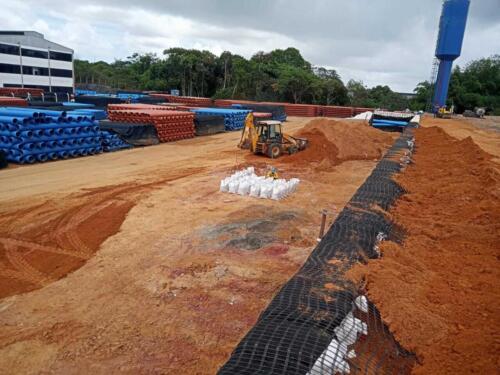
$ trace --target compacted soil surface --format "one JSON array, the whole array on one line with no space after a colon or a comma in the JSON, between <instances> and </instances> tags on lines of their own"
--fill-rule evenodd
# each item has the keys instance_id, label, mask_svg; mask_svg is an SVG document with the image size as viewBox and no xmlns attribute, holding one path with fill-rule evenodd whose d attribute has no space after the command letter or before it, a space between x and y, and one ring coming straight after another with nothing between
<instances>
[{"instance_id":1,"label":"compacted soil surface","mask_svg":"<svg viewBox=\"0 0 500 375\"><path fill-rule=\"evenodd\" d=\"M310 149L302 154L271 160L236 148L241 134L235 132L71 160L9 168L0 172L0 372L8 374L71 373L127 373L212 374L221 366L273 296L303 263L317 242L321 210L327 208L329 224L366 178L397 135L376 131L362 121L321 120L306 126L310 119L292 118L284 126L286 132L311 135ZM281 201L265 200L219 192L219 181L235 171L252 164L261 175L273 165L284 178L298 177L302 181L295 193Z\"/></svg>"},{"instance_id":2,"label":"compacted soil surface","mask_svg":"<svg viewBox=\"0 0 500 375\"><path fill-rule=\"evenodd\" d=\"M389 213L394 222L404 229L406 236L402 245L387 241L381 244L382 257L356 266L350 273L352 277L364 283L369 298L379 308L382 317L402 346L415 352L419 361L414 370L414 374L497 374L500 367L500 337L497 330L500 325L500 270L499 266L500 248L500 176L496 159L484 149L500 152L494 145L498 138L496 131L488 137L466 120L440 120L424 118L424 128L416 129L416 149L412 163L395 179L408 191ZM481 148L467 134L476 136ZM448 135L460 133L458 139Z\"/></svg>"}]
</instances>

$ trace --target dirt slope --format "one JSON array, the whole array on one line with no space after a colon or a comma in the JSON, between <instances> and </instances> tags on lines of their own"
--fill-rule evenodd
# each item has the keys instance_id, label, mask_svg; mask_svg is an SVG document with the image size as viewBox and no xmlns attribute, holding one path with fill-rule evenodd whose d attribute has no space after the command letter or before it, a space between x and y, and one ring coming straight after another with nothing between
<instances>
[{"instance_id":1,"label":"dirt slope","mask_svg":"<svg viewBox=\"0 0 500 375\"><path fill-rule=\"evenodd\" d=\"M304 126L301 130L296 133L296 136L309 139L309 147L305 150L289 157L283 158L283 162L288 163L292 163L301 165L313 163L315 166L318 162L320 167L332 166L348 160L372 160L380 158L387 147L392 143L397 134L379 131L368 125L367 121L337 120L321 118L313 120Z\"/></svg>"},{"instance_id":2,"label":"dirt slope","mask_svg":"<svg viewBox=\"0 0 500 375\"><path fill-rule=\"evenodd\" d=\"M408 192L391 212L394 221L405 228L407 235L403 245L387 242L382 245L383 257L379 260L370 261L367 266L359 265L351 273L355 279L365 278L369 297L379 308L383 317L398 340L404 347L415 351L420 361L414 372L418 374L495 374L500 366L498 327L500 323L500 292L498 286L500 271L498 260L500 255L500 176L491 157L474 143L470 137L459 141L451 137L437 127L417 129L416 134L417 151L414 157L414 163L396 178Z\"/></svg>"}]
</instances>

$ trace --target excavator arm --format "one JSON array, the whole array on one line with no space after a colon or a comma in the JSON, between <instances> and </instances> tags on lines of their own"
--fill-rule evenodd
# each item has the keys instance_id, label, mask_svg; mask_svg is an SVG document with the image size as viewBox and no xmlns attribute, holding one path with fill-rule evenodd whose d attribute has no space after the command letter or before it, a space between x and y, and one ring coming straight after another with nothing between
<instances>
[{"instance_id":1,"label":"excavator arm","mask_svg":"<svg viewBox=\"0 0 500 375\"><path fill-rule=\"evenodd\" d=\"M245 120L245 124L243 129L238 147L244 149L250 149L251 152L255 152L256 147L258 138L257 132L254 123L254 118L252 113L249 113Z\"/></svg>"}]
</instances>

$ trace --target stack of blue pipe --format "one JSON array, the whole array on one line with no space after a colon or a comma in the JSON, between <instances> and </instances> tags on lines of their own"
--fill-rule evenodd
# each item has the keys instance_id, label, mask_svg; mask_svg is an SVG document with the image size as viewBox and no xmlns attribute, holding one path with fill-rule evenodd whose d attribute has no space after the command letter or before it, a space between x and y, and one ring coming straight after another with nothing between
<instances>
[{"instance_id":1,"label":"stack of blue pipe","mask_svg":"<svg viewBox=\"0 0 500 375\"><path fill-rule=\"evenodd\" d=\"M108 152L116 151L118 150L132 148L132 145L122 140L116 133L106 130L101 130L102 143L103 151Z\"/></svg>"},{"instance_id":2,"label":"stack of blue pipe","mask_svg":"<svg viewBox=\"0 0 500 375\"><path fill-rule=\"evenodd\" d=\"M83 116L92 117L96 119L94 120L103 120L107 118L107 114L105 110L95 109L77 109L67 113L69 114L67 115L74 116Z\"/></svg>"},{"instance_id":3,"label":"stack of blue pipe","mask_svg":"<svg viewBox=\"0 0 500 375\"><path fill-rule=\"evenodd\" d=\"M226 131L238 130L244 127L245 120L250 110L236 109L210 108L196 108L190 110L198 115L220 116L224 116L224 122Z\"/></svg>"},{"instance_id":4,"label":"stack of blue pipe","mask_svg":"<svg viewBox=\"0 0 500 375\"><path fill-rule=\"evenodd\" d=\"M0 149L6 153L8 161L24 164L95 154L102 152L101 138L98 124L93 117L68 115L65 111L57 111L12 107L2 107L0 111Z\"/></svg>"},{"instance_id":5,"label":"stack of blue pipe","mask_svg":"<svg viewBox=\"0 0 500 375\"><path fill-rule=\"evenodd\" d=\"M372 124L373 127L404 127L408 126L409 122L407 121L385 120L387 119L373 119Z\"/></svg>"}]
</instances>

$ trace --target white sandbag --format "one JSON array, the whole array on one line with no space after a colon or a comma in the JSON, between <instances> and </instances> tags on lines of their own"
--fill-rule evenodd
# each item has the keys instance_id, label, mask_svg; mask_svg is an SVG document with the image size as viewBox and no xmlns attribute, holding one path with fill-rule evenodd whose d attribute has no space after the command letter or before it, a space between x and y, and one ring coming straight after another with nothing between
<instances>
[{"instance_id":1,"label":"white sandbag","mask_svg":"<svg viewBox=\"0 0 500 375\"><path fill-rule=\"evenodd\" d=\"M248 195L250 191L250 185L248 181L246 180L242 180L239 184L237 193L240 195Z\"/></svg>"},{"instance_id":2,"label":"white sandbag","mask_svg":"<svg viewBox=\"0 0 500 375\"><path fill-rule=\"evenodd\" d=\"M260 195L260 193L261 187L259 182L254 182L251 186L249 195L253 197L259 197Z\"/></svg>"},{"instance_id":3,"label":"white sandbag","mask_svg":"<svg viewBox=\"0 0 500 375\"><path fill-rule=\"evenodd\" d=\"M222 180L220 184L220 191L223 192L228 192L229 190L229 180L226 178Z\"/></svg>"},{"instance_id":4,"label":"white sandbag","mask_svg":"<svg viewBox=\"0 0 500 375\"><path fill-rule=\"evenodd\" d=\"M273 190L273 186L268 184L263 184L261 187L260 194L260 198L271 198L271 195Z\"/></svg>"},{"instance_id":5,"label":"white sandbag","mask_svg":"<svg viewBox=\"0 0 500 375\"><path fill-rule=\"evenodd\" d=\"M363 295L361 295L357 297L354 302L355 302L356 307L360 310L365 313L368 313L368 302L367 298Z\"/></svg>"},{"instance_id":6,"label":"white sandbag","mask_svg":"<svg viewBox=\"0 0 500 375\"><path fill-rule=\"evenodd\" d=\"M306 375L322 375L339 373L346 374L350 374L350 368L348 363L344 359L346 355L347 350L347 346L333 339L327 348L315 362L311 370Z\"/></svg>"},{"instance_id":7,"label":"white sandbag","mask_svg":"<svg viewBox=\"0 0 500 375\"><path fill-rule=\"evenodd\" d=\"M231 193L236 194L238 190L239 185L239 181L238 180L234 180L230 182L229 181L228 188L229 193Z\"/></svg>"}]
</instances>

